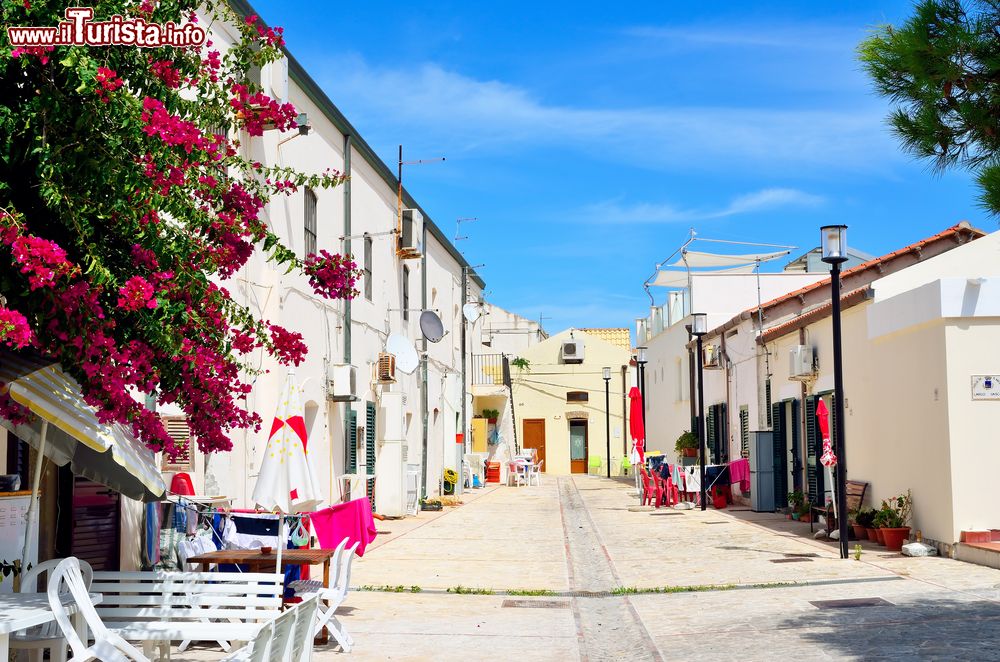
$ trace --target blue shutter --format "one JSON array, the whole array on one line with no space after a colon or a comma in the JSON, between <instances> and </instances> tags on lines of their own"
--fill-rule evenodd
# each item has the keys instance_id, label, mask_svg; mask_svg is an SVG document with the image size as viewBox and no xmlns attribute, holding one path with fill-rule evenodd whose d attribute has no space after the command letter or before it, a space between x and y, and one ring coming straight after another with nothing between
<instances>
[{"instance_id":1,"label":"blue shutter","mask_svg":"<svg viewBox=\"0 0 1000 662\"><path fill-rule=\"evenodd\" d=\"M788 505L787 496L788 492L787 481L786 447L785 438L785 432L783 424L783 403L773 403L769 409L773 435L773 444L772 448L774 468L774 479L775 501L776 507L784 507Z\"/></svg>"}]
</instances>

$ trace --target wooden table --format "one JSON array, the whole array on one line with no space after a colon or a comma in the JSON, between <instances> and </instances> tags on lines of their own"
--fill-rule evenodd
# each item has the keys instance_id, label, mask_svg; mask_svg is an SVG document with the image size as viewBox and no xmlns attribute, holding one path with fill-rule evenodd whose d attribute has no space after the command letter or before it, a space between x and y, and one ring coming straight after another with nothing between
<instances>
[{"instance_id":1,"label":"wooden table","mask_svg":"<svg viewBox=\"0 0 1000 662\"><path fill-rule=\"evenodd\" d=\"M50 607L47 593L13 593L11 594L0 594L0 660L7 660L9 653L9 638L11 633L54 621L55 617ZM87 641L87 625L72 596L67 593L63 598L63 603L72 616L74 626L83 641ZM93 604L99 604L103 598L100 594L90 594Z\"/></svg>"},{"instance_id":2,"label":"wooden table","mask_svg":"<svg viewBox=\"0 0 1000 662\"><path fill-rule=\"evenodd\" d=\"M236 564L248 566L251 572L273 572L277 562L277 556L274 550L267 554L261 553L260 548L251 550L220 550L207 552L188 558L187 563L201 563L203 572L208 572L211 564ZM290 566L323 565L323 586L329 589L330 569L331 559L335 553L335 549L287 549L282 551L282 571ZM325 645L328 641L328 633L325 627L317 642Z\"/></svg>"}]
</instances>

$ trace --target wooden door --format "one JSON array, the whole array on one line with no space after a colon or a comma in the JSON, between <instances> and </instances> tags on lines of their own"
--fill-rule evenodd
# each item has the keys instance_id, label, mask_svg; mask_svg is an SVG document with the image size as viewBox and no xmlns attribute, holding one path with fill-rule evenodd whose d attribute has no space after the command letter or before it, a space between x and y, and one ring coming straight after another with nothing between
<instances>
[{"instance_id":1,"label":"wooden door","mask_svg":"<svg viewBox=\"0 0 1000 662\"><path fill-rule=\"evenodd\" d=\"M523 422L522 446L525 450L534 448L539 462L545 459L545 419L525 419ZM545 471L546 467L543 465L542 470Z\"/></svg>"},{"instance_id":2,"label":"wooden door","mask_svg":"<svg viewBox=\"0 0 1000 662\"><path fill-rule=\"evenodd\" d=\"M576 474L580 473L585 474L588 472L588 448L587 421L570 421L569 437L570 455L571 473Z\"/></svg>"}]
</instances>

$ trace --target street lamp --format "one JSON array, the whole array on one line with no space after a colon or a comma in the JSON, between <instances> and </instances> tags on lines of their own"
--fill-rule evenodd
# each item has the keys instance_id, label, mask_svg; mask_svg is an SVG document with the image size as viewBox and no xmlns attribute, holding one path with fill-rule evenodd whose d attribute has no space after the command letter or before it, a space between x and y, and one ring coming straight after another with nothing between
<instances>
[{"instance_id":1,"label":"street lamp","mask_svg":"<svg viewBox=\"0 0 1000 662\"><path fill-rule=\"evenodd\" d=\"M831 265L832 326L834 367L834 400L835 453L837 458L837 508L841 558L848 559L848 523L846 493L846 462L844 420L844 399L841 324L841 284L840 280L841 264L847 261L846 225L821 226L822 261Z\"/></svg>"},{"instance_id":2,"label":"street lamp","mask_svg":"<svg viewBox=\"0 0 1000 662\"><path fill-rule=\"evenodd\" d=\"M702 337L708 332L707 323L707 315L703 313L692 313L691 334L696 337L696 353L695 357L697 368L698 430L700 477L700 504L703 511L707 509L705 466L705 447L704 410L703 399L704 395L703 380L703 362Z\"/></svg>"},{"instance_id":3,"label":"street lamp","mask_svg":"<svg viewBox=\"0 0 1000 662\"><path fill-rule=\"evenodd\" d=\"M611 477L610 464L610 391L611 367L603 367L603 377L605 384L606 406L606 474L609 479Z\"/></svg>"}]
</instances>

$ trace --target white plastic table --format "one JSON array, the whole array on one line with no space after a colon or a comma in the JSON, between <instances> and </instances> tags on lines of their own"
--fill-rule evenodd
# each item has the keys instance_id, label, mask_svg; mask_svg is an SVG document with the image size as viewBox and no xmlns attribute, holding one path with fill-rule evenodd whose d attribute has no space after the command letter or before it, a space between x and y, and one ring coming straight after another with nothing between
<instances>
[{"instance_id":1,"label":"white plastic table","mask_svg":"<svg viewBox=\"0 0 1000 662\"><path fill-rule=\"evenodd\" d=\"M11 633L28 628L54 621L55 617L49 606L48 595L44 593L13 593L11 594L0 594L0 660L7 660L9 655L9 638ZM75 628L83 640L87 641L86 623L76 606L75 602L70 594L66 594L63 599L63 603L71 614ZM94 604L100 603L102 599L101 594L91 594L90 597Z\"/></svg>"}]
</instances>

